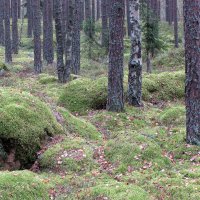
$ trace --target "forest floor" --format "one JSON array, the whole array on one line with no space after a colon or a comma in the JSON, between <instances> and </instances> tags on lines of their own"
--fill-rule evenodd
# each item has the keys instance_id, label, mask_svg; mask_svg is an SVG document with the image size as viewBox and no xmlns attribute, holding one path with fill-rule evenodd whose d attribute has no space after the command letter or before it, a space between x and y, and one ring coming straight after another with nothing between
<instances>
[{"instance_id":1,"label":"forest floor","mask_svg":"<svg viewBox=\"0 0 200 200\"><path fill-rule=\"evenodd\" d=\"M120 200L141 200L150 199L163 200L167 199L186 200L197 200L200 196L200 148L185 143L185 111L183 98L178 96L167 98L177 86L161 71L179 71L184 68L180 64L181 58L177 56L182 50L162 54L154 61L155 65L163 65L163 67L155 68L154 72L155 84L147 91L152 93L152 99L145 98L143 108L136 108L126 105L125 111L121 113L115 113L107 112L104 108L105 104L104 89L95 86L92 90L85 88L81 95L79 86L89 82L101 80L106 74L106 64L100 64L96 61L82 60L82 74L77 77L73 77L71 82L64 85L57 83L55 66L45 66L43 75L35 75L32 70L33 64L33 55L27 50L21 50L19 54L15 56L12 65L7 66L9 70L0 78L0 86L5 89L9 88L20 91L26 91L39 99L50 107L55 117L64 129L64 134L58 133L50 138L41 148L41 150L37 153L38 157L31 169L0 172L0 199L6 200L45 199L51 199ZM159 92L157 86L161 81L156 79L158 73L169 85L160 84L163 88L167 88L170 92L162 92L162 98L155 98L154 93ZM76 88L70 93L75 93L70 104L60 103L61 96L65 95L65 91L70 91L69 87ZM87 103L87 90L96 95L95 89L101 92L96 94L104 97L96 98L95 106L89 108L93 102ZM3 48L0 48L0 60L3 60ZM169 76L175 72L167 72ZM152 82L145 86L151 86ZM179 67L175 67L178 62ZM100 106L96 105L100 102Z\"/></svg>"}]
</instances>

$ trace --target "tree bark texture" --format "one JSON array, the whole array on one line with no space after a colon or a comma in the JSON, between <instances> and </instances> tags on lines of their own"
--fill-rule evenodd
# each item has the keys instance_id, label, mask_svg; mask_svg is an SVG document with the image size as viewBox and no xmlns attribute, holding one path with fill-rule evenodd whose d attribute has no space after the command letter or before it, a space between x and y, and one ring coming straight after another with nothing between
<instances>
[{"instance_id":1,"label":"tree bark texture","mask_svg":"<svg viewBox=\"0 0 200 200\"><path fill-rule=\"evenodd\" d=\"M4 0L0 0L0 45L4 46L4 35L5 37L4 30L5 32L4 25Z\"/></svg>"}]
</instances>

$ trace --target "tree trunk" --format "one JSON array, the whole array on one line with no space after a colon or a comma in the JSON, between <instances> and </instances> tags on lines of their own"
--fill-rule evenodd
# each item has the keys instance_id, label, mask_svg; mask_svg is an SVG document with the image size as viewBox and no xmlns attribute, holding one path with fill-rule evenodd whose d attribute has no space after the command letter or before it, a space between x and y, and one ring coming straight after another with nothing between
<instances>
[{"instance_id":1,"label":"tree trunk","mask_svg":"<svg viewBox=\"0 0 200 200\"><path fill-rule=\"evenodd\" d=\"M19 41L18 28L18 0L12 0L12 50L14 54L18 54Z\"/></svg>"},{"instance_id":2,"label":"tree trunk","mask_svg":"<svg viewBox=\"0 0 200 200\"><path fill-rule=\"evenodd\" d=\"M130 25L131 27L130 22L130 15L129 14L130 10L129 12L130 7L129 4L129 0L126 0L126 8L127 20L127 24L128 36L131 36L131 28Z\"/></svg>"},{"instance_id":3,"label":"tree trunk","mask_svg":"<svg viewBox=\"0 0 200 200\"><path fill-rule=\"evenodd\" d=\"M12 54L11 39L10 22L10 1L5 0L4 3L4 11L5 9L4 16L4 21L5 25L4 23L5 29L5 62L10 63L8 62L12 62Z\"/></svg>"},{"instance_id":4,"label":"tree trunk","mask_svg":"<svg viewBox=\"0 0 200 200\"><path fill-rule=\"evenodd\" d=\"M18 19L22 18L21 17L21 0L18 0Z\"/></svg>"},{"instance_id":5,"label":"tree trunk","mask_svg":"<svg viewBox=\"0 0 200 200\"><path fill-rule=\"evenodd\" d=\"M100 18L100 0L96 0L96 11L97 9L96 17L97 22Z\"/></svg>"},{"instance_id":6,"label":"tree trunk","mask_svg":"<svg viewBox=\"0 0 200 200\"><path fill-rule=\"evenodd\" d=\"M40 0L34 0L33 2L32 0L33 16L33 25L34 43L34 69L37 74L42 72L42 68L41 51L42 46L41 41L41 15L40 4Z\"/></svg>"},{"instance_id":7,"label":"tree trunk","mask_svg":"<svg viewBox=\"0 0 200 200\"><path fill-rule=\"evenodd\" d=\"M64 65L63 55L64 53L63 37L62 24L62 5L60 0L55 0L55 19L56 38L57 44L57 67L58 79L60 83L65 83L67 81L66 78L66 69Z\"/></svg>"},{"instance_id":8,"label":"tree trunk","mask_svg":"<svg viewBox=\"0 0 200 200\"><path fill-rule=\"evenodd\" d=\"M108 33L108 22L107 7L107 0L101 0L101 8L102 18L101 16L102 20L102 46L104 47L108 47L108 36L109 38Z\"/></svg>"},{"instance_id":9,"label":"tree trunk","mask_svg":"<svg viewBox=\"0 0 200 200\"><path fill-rule=\"evenodd\" d=\"M108 111L112 111L119 112L124 110L124 102L123 81L123 54L124 46L123 42L124 32L124 0L111 0L111 5L110 24L109 22L110 30L110 35L109 56L109 61L108 82L108 92L107 109Z\"/></svg>"},{"instance_id":10,"label":"tree trunk","mask_svg":"<svg viewBox=\"0 0 200 200\"><path fill-rule=\"evenodd\" d=\"M95 10L96 12L95 4L95 0L92 0L92 19L94 23L95 21Z\"/></svg>"},{"instance_id":11,"label":"tree trunk","mask_svg":"<svg viewBox=\"0 0 200 200\"><path fill-rule=\"evenodd\" d=\"M186 137L187 143L191 144L200 145L200 86L200 53L199 49L200 35L199 28L200 30L200 0L184 0L184 7L185 29L185 47L186 69L186 125L187 135Z\"/></svg>"},{"instance_id":12,"label":"tree trunk","mask_svg":"<svg viewBox=\"0 0 200 200\"><path fill-rule=\"evenodd\" d=\"M178 13L177 0L174 0L174 36L175 44L175 48L178 48L179 47L178 38L178 15L177 11Z\"/></svg>"},{"instance_id":13,"label":"tree trunk","mask_svg":"<svg viewBox=\"0 0 200 200\"><path fill-rule=\"evenodd\" d=\"M45 60L46 60L48 64L52 64L54 59L54 55L53 40L53 5L52 0L44 0L43 7L43 56Z\"/></svg>"},{"instance_id":14,"label":"tree trunk","mask_svg":"<svg viewBox=\"0 0 200 200\"><path fill-rule=\"evenodd\" d=\"M148 51L147 56L147 73L152 73L151 59L150 53Z\"/></svg>"},{"instance_id":15,"label":"tree trunk","mask_svg":"<svg viewBox=\"0 0 200 200\"><path fill-rule=\"evenodd\" d=\"M33 28L33 13L32 8L33 10L32 5L32 0L27 0L27 15L28 21L27 34L28 38L32 38Z\"/></svg>"},{"instance_id":16,"label":"tree trunk","mask_svg":"<svg viewBox=\"0 0 200 200\"><path fill-rule=\"evenodd\" d=\"M0 45L4 46L4 39L5 41L4 36L5 36L4 31L5 31L4 28L4 0L0 0Z\"/></svg>"},{"instance_id":17,"label":"tree trunk","mask_svg":"<svg viewBox=\"0 0 200 200\"><path fill-rule=\"evenodd\" d=\"M85 20L88 21L86 20L91 20L91 5L90 7L91 3L90 5L90 0L85 0Z\"/></svg>"},{"instance_id":18,"label":"tree trunk","mask_svg":"<svg viewBox=\"0 0 200 200\"><path fill-rule=\"evenodd\" d=\"M141 103L142 97L142 65L141 44L141 30L140 23L139 4L139 0L129 0L129 6L130 4L129 13L130 19L131 39L131 57L129 63L129 68L128 89L128 101L130 105L137 106L142 106L142 101Z\"/></svg>"},{"instance_id":19,"label":"tree trunk","mask_svg":"<svg viewBox=\"0 0 200 200\"><path fill-rule=\"evenodd\" d=\"M73 23L73 34L72 55L72 73L75 74L79 74L80 72L80 0L75 0L75 5L73 15L74 16Z\"/></svg>"}]
</instances>

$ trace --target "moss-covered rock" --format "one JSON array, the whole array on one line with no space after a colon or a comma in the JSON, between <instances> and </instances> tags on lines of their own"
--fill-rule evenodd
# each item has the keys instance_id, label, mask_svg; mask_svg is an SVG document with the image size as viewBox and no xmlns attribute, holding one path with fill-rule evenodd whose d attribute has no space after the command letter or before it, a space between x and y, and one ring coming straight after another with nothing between
<instances>
[{"instance_id":1,"label":"moss-covered rock","mask_svg":"<svg viewBox=\"0 0 200 200\"><path fill-rule=\"evenodd\" d=\"M20 161L22 165L26 165L28 163L33 161L36 155L36 152L40 149L41 143L45 138L47 136L51 136L55 134L60 134L64 132L61 127L57 122L48 106L42 102L37 98L33 96L28 93L12 89L0 89L0 138L3 144L4 148L9 154L12 149L16 152L16 159Z\"/></svg>"},{"instance_id":2,"label":"moss-covered rock","mask_svg":"<svg viewBox=\"0 0 200 200\"><path fill-rule=\"evenodd\" d=\"M92 146L87 144L86 141L80 138L68 138L70 137L66 138L61 142L56 144L49 148L41 155L39 159L39 163L42 169L49 169L58 171L58 170L67 172L68 174L76 172L81 174L91 170L92 169L96 166L96 164L93 159L93 155Z\"/></svg>"},{"instance_id":3,"label":"moss-covered rock","mask_svg":"<svg viewBox=\"0 0 200 200\"><path fill-rule=\"evenodd\" d=\"M103 77L96 80L86 79L79 79L73 81L67 85L59 99L59 104L63 106L73 112L77 112L82 113L86 112L87 110L96 109L102 109L106 107L107 97L107 78ZM165 72L158 74L145 75L143 79L143 99L146 101L164 100L162 101L184 98L184 85L185 75L183 71L179 71L177 72ZM125 91L126 93L127 84L125 81Z\"/></svg>"},{"instance_id":4,"label":"moss-covered rock","mask_svg":"<svg viewBox=\"0 0 200 200\"><path fill-rule=\"evenodd\" d=\"M161 122L167 125L174 125L183 124L185 121L185 107L183 106L174 106L176 107L171 107L166 109L160 114L160 118Z\"/></svg>"},{"instance_id":5,"label":"moss-covered rock","mask_svg":"<svg viewBox=\"0 0 200 200\"><path fill-rule=\"evenodd\" d=\"M42 84L47 84L57 82L57 78L54 76L46 74L42 74L40 75L39 76L39 82Z\"/></svg>"},{"instance_id":6,"label":"moss-covered rock","mask_svg":"<svg viewBox=\"0 0 200 200\"><path fill-rule=\"evenodd\" d=\"M78 118L74 116L66 110L64 109L59 109L59 110L63 116L65 121L66 128L69 133L75 134L80 137L82 137L86 139L100 140L101 138L101 134L97 131L96 127L89 122L83 119L79 118Z\"/></svg>"},{"instance_id":7,"label":"moss-covered rock","mask_svg":"<svg viewBox=\"0 0 200 200\"><path fill-rule=\"evenodd\" d=\"M16 200L27 200L40 199L47 200L49 199L48 190L47 184L36 174L33 173L29 171L15 171L11 172L0 172L0 199L3 200L11 200L9 199Z\"/></svg>"}]
</instances>

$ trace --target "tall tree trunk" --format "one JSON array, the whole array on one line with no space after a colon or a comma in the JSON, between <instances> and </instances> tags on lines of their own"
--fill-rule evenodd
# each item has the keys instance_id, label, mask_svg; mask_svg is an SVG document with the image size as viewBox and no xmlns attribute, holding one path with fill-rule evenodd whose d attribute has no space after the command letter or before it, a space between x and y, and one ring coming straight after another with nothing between
<instances>
[{"instance_id":1,"label":"tall tree trunk","mask_svg":"<svg viewBox=\"0 0 200 200\"><path fill-rule=\"evenodd\" d=\"M90 2L91 4L90 0L85 0L85 19L86 21L91 20L91 5Z\"/></svg>"},{"instance_id":2,"label":"tall tree trunk","mask_svg":"<svg viewBox=\"0 0 200 200\"><path fill-rule=\"evenodd\" d=\"M96 0L96 11L97 9L96 16L96 17L97 22L100 18L100 0Z\"/></svg>"},{"instance_id":3,"label":"tall tree trunk","mask_svg":"<svg viewBox=\"0 0 200 200\"><path fill-rule=\"evenodd\" d=\"M70 78L71 69L72 63L72 51L73 45L72 47L73 41L73 33L74 17L74 13L75 1L77 0L69 0L69 11L68 22L67 33L66 37L65 56L66 64L65 62L66 72L66 76L68 81Z\"/></svg>"},{"instance_id":4,"label":"tall tree trunk","mask_svg":"<svg viewBox=\"0 0 200 200\"><path fill-rule=\"evenodd\" d=\"M95 0L92 0L92 19L94 23L95 21L95 10L96 12L95 4Z\"/></svg>"},{"instance_id":5,"label":"tall tree trunk","mask_svg":"<svg viewBox=\"0 0 200 200\"><path fill-rule=\"evenodd\" d=\"M175 48L178 48L179 47L178 38L178 15L177 11L178 13L177 0L174 0L174 36L175 44Z\"/></svg>"},{"instance_id":6,"label":"tall tree trunk","mask_svg":"<svg viewBox=\"0 0 200 200\"><path fill-rule=\"evenodd\" d=\"M151 59L151 56L149 52L147 52L147 73L152 73Z\"/></svg>"},{"instance_id":7,"label":"tall tree trunk","mask_svg":"<svg viewBox=\"0 0 200 200\"><path fill-rule=\"evenodd\" d=\"M109 24L110 28L110 34L109 55L109 61L108 82L108 91L107 110L109 111L113 111L118 112L123 111L124 107L124 101L123 80L123 54L124 46L123 42L124 32L124 0L111 0L111 5L110 22Z\"/></svg>"},{"instance_id":8,"label":"tall tree trunk","mask_svg":"<svg viewBox=\"0 0 200 200\"><path fill-rule=\"evenodd\" d=\"M199 49L200 37L200 0L184 0L184 7L185 29L185 47L186 69L186 122L187 138L186 136L187 143L192 144L200 145L200 88L200 53Z\"/></svg>"},{"instance_id":9,"label":"tall tree trunk","mask_svg":"<svg viewBox=\"0 0 200 200\"><path fill-rule=\"evenodd\" d=\"M81 0L80 3L80 8L81 8L80 12L81 20L80 18L81 22L81 26L82 25L85 17L84 12L84 7L85 9L84 4L84 0Z\"/></svg>"},{"instance_id":10,"label":"tall tree trunk","mask_svg":"<svg viewBox=\"0 0 200 200\"><path fill-rule=\"evenodd\" d=\"M18 19L22 18L21 17L21 0L18 0Z\"/></svg>"},{"instance_id":11,"label":"tall tree trunk","mask_svg":"<svg viewBox=\"0 0 200 200\"><path fill-rule=\"evenodd\" d=\"M130 4L129 13L130 19L131 39L131 57L129 63L129 68L128 89L128 101L130 105L137 106L141 106L142 104L141 99L142 101L142 64L141 43L141 30L140 23L139 4L139 0L129 0L129 6Z\"/></svg>"},{"instance_id":12,"label":"tall tree trunk","mask_svg":"<svg viewBox=\"0 0 200 200\"><path fill-rule=\"evenodd\" d=\"M72 73L77 74L81 73L80 72L80 0L75 0L75 5L73 14L74 18L73 21L73 36L72 53Z\"/></svg>"},{"instance_id":13,"label":"tall tree trunk","mask_svg":"<svg viewBox=\"0 0 200 200\"><path fill-rule=\"evenodd\" d=\"M40 4L40 0L34 0L33 2L32 0L33 16L33 25L34 43L34 67L35 73L41 73L42 71L42 67L41 50L42 46L41 41L41 15Z\"/></svg>"},{"instance_id":14,"label":"tall tree trunk","mask_svg":"<svg viewBox=\"0 0 200 200\"><path fill-rule=\"evenodd\" d=\"M4 46L4 35L5 37L4 30L5 32L4 27L4 0L0 0L0 45Z\"/></svg>"},{"instance_id":15,"label":"tall tree trunk","mask_svg":"<svg viewBox=\"0 0 200 200\"><path fill-rule=\"evenodd\" d=\"M108 45L108 21L107 6L107 0L101 0L101 8L102 18L101 16L102 20L102 46L107 47Z\"/></svg>"},{"instance_id":16,"label":"tall tree trunk","mask_svg":"<svg viewBox=\"0 0 200 200\"><path fill-rule=\"evenodd\" d=\"M12 52L11 39L10 22L10 1L5 0L4 3L4 18L5 34L5 62L8 62L6 63L12 62Z\"/></svg>"},{"instance_id":17,"label":"tall tree trunk","mask_svg":"<svg viewBox=\"0 0 200 200\"><path fill-rule=\"evenodd\" d=\"M32 38L33 28L33 12L32 8L33 10L32 5L32 1L34 0L27 0L27 15L28 21L27 34L28 38Z\"/></svg>"},{"instance_id":18,"label":"tall tree trunk","mask_svg":"<svg viewBox=\"0 0 200 200\"><path fill-rule=\"evenodd\" d=\"M18 0L12 0L12 50L14 54L18 54L19 41L18 26Z\"/></svg>"},{"instance_id":19,"label":"tall tree trunk","mask_svg":"<svg viewBox=\"0 0 200 200\"><path fill-rule=\"evenodd\" d=\"M55 0L54 9L55 13L55 26L56 32L57 50L57 67L58 79L60 83L65 83L67 81L66 78L66 69L64 63L63 55L64 55L63 35L62 26L62 4L60 0Z\"/></svg>"},{"instance_id":20,"label":"tall tree trunk","mask_svg":"<svg viewBox=\"0 0 200 200\"><path fill-rule=\"evenodd\" d=\"M130 10L129 1L130 0L126 0L126 8L127 20L127 24L128 36L131 36L131 28L130 25L131 27L130 22L130 16L129 11L130 13L129 8Z\"/></svg>"},{"instance_id":21,"label":"tall tree trunk","mask_svg":"<svg viewBox=\"0 0 200 200\"><path fill-rule=\"evenodd\" d=\"M46 60L48 64L52 64L54 59L54 55L53 40L53 4L52 0L44 0L43 7L43 56L45 60Z\"/></svg>"}]
</instances>

